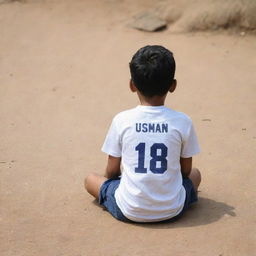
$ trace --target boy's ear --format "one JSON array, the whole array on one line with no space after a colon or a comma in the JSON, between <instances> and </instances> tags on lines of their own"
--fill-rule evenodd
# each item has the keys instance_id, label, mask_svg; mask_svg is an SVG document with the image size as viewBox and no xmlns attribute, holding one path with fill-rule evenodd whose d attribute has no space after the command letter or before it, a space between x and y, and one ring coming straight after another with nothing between
<instances>
[{"instance_id":1,"label":"boy's ear","mask_svg":"<svg viewBox=\"0 0 256 256\"><path fill-rule=\"evenodd\" d=\"M132 92L136 92L137 90L137 89L132 80L131 78L130 80L130 84L129 82L130 88L130 89Z\"/></svg>"},{"instance_id":2,"label":"boy's ear","mask_svg":"<svg viewBox=\"0 0 256 256\"><path fill-rule=\"evenodd\" d=\"M177 85L177 81L178 80L174 79L170 87L169 92L172 93L175 91Z\"/></svg>"}]
</instances>

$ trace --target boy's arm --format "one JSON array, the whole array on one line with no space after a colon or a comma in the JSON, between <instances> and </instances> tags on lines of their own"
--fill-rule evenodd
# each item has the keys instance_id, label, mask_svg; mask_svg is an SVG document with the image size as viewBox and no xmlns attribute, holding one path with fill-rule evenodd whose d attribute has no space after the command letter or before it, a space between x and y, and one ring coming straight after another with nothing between
<instances>
[{"instance_id":1,"label":"boy's arm","mask_svg":"<svg viewBox=\"0 0 256 256\"><path fill-rule=\"evenodd\" d=\"M116 178L120 176L121 174L120 166L121 164L121 157L114 157L109 155L106 169L105 174L104 176L109 179L112 178Z\"/></svg>"},{"instance_id":2,"label":"boy's arm","mask_svg":"<svg viewBox=\"0 0 256 256\"><path fill-rule=\"evenodd\" d=\"M192 157L188 158L180 158L181 171L182 175L184 178L188 178L192 169Z\"/></svg>"}]
</instances>

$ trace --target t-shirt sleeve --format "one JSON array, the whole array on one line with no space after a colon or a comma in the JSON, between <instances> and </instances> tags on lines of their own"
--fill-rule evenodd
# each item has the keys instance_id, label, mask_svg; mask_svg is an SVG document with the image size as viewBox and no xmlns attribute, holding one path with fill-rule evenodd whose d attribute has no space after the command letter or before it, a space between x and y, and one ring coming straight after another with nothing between
<instances>
[{"instance_id":1,"label":"t-shirt sleeve","mask_svg":"<svg viewBox=\"0 0 256 256\"><path fill-rule=\"evenodd\" d=\"M184 139L182 144L181 155L182 158L189 158L193 156L194 155L198 154L200 152L200 148L198 142L197 136L193 125L191 121L191 124L190 124L186 135Z\"/></svg>"},{"instance_id":2,"label":"t-shirt sleeve","mask_svg":"<svg viewBox=\"0 0 256 256\"><path fill-rule=\"evenodd\" d=\"M106 137L101 150L105 153L112 156L117 157L121 157L121 150L122 152L120 136L118 132L116 119L114 118L111 125L109 129Z\"/></svg>"}]
</instances>

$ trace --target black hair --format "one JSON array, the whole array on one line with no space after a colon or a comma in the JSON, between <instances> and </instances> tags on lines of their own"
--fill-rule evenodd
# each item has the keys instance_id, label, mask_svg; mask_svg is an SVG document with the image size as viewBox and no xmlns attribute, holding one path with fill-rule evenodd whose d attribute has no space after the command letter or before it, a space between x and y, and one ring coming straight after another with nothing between
<instances>
[{"instance_id":1,"label":"black hair","mask_svg":"<svg viewBox=\"0 0 256 256\"><path fill-rule=\"evenodd\" d=\"M147 97L159 96L163 96L168 92L173 81L176 67L175 61L172 52L162 46L156 45L148 45L138 50L132 58L131 62L129 64L130 68L131 78L134 84L141 94Z\"/></svg>"}]
</instances>

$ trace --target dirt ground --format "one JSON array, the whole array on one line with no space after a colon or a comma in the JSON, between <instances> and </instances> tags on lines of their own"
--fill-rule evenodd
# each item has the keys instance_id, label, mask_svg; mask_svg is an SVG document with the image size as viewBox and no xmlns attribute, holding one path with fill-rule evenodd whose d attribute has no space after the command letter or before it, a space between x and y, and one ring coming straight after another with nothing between
<instances>
[{"instance_id":1,"label":"dirt ground","mask_svg":"<svg viewBox=\"0 0 256 256\"><path fill-rule=\"evenodd\" d=\"M61 1L37 1L25 3L17 2L0 5L0 176L1 207L0 212L0 256L99 256L127 256L167 256L171 255L180 256L256 256L255 218L256 114L256 55L256 40L254 36L224 33L201 33L191 34L173 33L170 27L163 32L151 33L136 31L127 26L130 15L152 1L133 2L125 6L122 1L113 0ZM203 177L199 202L194 206L176 223L156 224L128 224L117 221L95 203L90 195L86 194L83 187L83 179L90 172L104 173L106 157L100 150L110 122L116 113L139 104L136 96L128 90L129 71L128 62L137 49L148 44L161 44L172 50L176 56L178 88L176 92L168 97L166 105L190 115L194 122L203 152L194 158L194 165L201 170Z\"/></svg>"}]
</instances>

